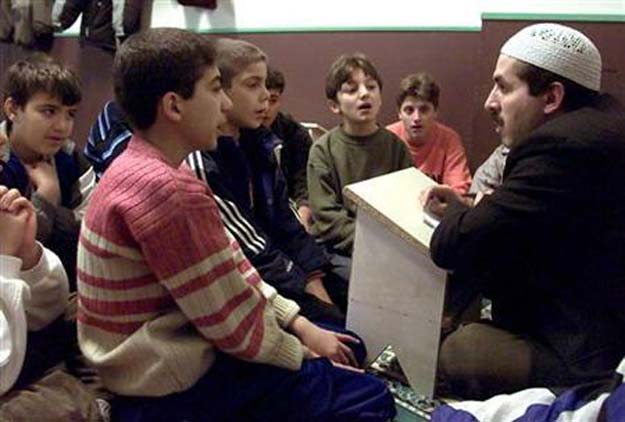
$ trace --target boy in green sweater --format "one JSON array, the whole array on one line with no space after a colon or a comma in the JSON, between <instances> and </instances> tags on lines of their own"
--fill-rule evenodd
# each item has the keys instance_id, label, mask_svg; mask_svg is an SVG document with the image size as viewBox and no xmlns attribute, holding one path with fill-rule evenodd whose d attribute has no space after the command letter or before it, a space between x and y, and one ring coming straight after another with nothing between
<instances>
[{"instance_id":1,"label":"boy in green sweater","mask_svg":"<svg viewBox=\"0 0 625 422\"><path fill-rule=\"evenodd\" d=\"M410 155L402 141L393 134L378 124L377 119L381 105L382 81L376 69L366 56L357 53L352 55L343 55L332 64L326 78L326 94L330 110L334 113L342 117L342 123L314 143L309 154L308 175L309 202L313 212L314 220L312 232L334 255L339 254L339 258L351 257L353 247L356 209L354 204L348 203L343 195L343 189L346 185L410 167L412 163ZM346 266L344 274L348 277L349 260L339 259L342 264Z\"/></svg>"}]
</instances>

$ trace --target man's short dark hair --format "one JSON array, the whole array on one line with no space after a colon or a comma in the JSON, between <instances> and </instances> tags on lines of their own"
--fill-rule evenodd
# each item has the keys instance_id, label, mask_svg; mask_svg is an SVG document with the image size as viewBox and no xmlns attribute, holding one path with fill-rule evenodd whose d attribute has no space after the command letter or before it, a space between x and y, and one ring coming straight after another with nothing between
<instances>
[{"instance_id":1,"label":"man's short dark hair","mask_svg":"<svg viewBox=\"0 0 625 422\"><path fill-rule=\"evenodd\" d=\"M159 100L168 92L174 92L187 99L193 95L196 82L202 77L207 67L214 65L216 54L214 42L204 36L181 29L169 28L155 28L133 35L121 45L115 57L113 68L113 76L115 97L131 125L137 129L147 129L155 123Z\"/></svg>"},{"instance_id":2,"label":"man's short dark hair","mask_svg":"<svg viewBox=\"0 0 625 422\"><path fill-rule=\"evenodd\" d=\"M326 98L330 100L336 100L338 92L340 91L342 84L349 80L353 72L359 69L366 75L376 80L381 91L383 83L380 76L372 62L362 53L356 53L348 55L342 55L331 65L326 78L326 86L325 88Z\"/></svg>"},{"instance_id":3,"label":"man's short dark hair","mask_svg":"<svg viewBox=\"0 0 625 422\"><path fill-rule=\"evenodd\" d=\"M407 97L412 96L419 100L432 103L436 109L438 108L440 91L440 87L434 80L430 74L422 72L408 75L401 80L400 85L400 91L396 100L399 109Z\"/></svg>"},{"instance_id":4,"label":"man's short dark hair","mask_svg":"<svg viewBox=\"0 0 625 422\"><path fill-rule=\"evenodd\" d=\"M3 89L4 100L11 98L16 105L24 107L32 97L38 93L45 93L58 100L65 106L73 106L79 103L82 99L79 78L71 69L60 64L44 53L36 53L26 59L20 60L11 65L6 73ZM7 133L11 128L11 122L7 119Z\"/></svg>"},{"instance_id":5,"label":"man's short dark hair","mask_svg":"<svg viewBox=\"0 0 625 422\"><path fill-rule=\"evenodd\" d=\"M566 78L549 71L519 60L517 60L516 71L517 76L528 85L529 93L533 96L537 96L545 92L553 82L559 82L564 86L565 92L562 107L564 111L572 111L585 106L592 102L599 93Z\"/></svg>"},{"instance_id":6,"label":"man's short dark hair","mask_svg":"<svg viewBox=\"0 0 625 422\"><path fill-rule=\"evenodd\" d=\"M268 70L266 82L266 88L269 90L274 90L280 92L278 93L283 93L285 88L285 79L283 73L277 69L269 66Z\"/></svg>"}]
</instances>

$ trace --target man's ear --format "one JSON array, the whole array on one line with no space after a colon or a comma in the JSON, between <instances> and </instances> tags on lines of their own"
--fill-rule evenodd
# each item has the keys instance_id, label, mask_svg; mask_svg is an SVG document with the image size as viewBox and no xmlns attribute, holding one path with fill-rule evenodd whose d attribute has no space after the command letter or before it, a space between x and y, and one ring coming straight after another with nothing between
<instances>
[{"instance_id":1,"label":"man's ear","mask_svg":"<svg viewBox=\"0 0 625 422\"><path fill-rule=\"evenodd\" d=\"M545 103L543 111L547 115L555 113L562 110L562 105L564 100L565 92L565 88L563 84L559 82L552 82L547 89L543 96Z\"/></svg>"},{"instance_id":2,"label":"man's ear","mask_svg":"<svg viewBox=\"0 0 625 422\"><path fill-rule=\"evenodd\" d=\"M329 107L332 113L339 115L341 115L340 105L339 105L337 101L333 100L327 100L328 107Z\"/></svg>"},{"instance_id":3,"label":"man's ear","mask_svg":"<svg viewBox=\"0 0 625 422\"><path fill-rule=\"evenodd\" d=\"M170 91L164 94L159 103L163 116L168 120L174 122L178 122L182 120L182 116L184 105L182 99L179 94Z\"/></svg>"},{"instance_id":4,"label":"man's ear","mask_svg":"<svg viewBox=\"0 0 625 422\"><path fill-rule=\"evenodd\" d=\"M17 114L18 109L20 108L17 104L13 99L12 97L8 97L5 101L3 105L3 109L4 113L8 120L13 121L15 118Z\"/></svg>"}]
</instances>

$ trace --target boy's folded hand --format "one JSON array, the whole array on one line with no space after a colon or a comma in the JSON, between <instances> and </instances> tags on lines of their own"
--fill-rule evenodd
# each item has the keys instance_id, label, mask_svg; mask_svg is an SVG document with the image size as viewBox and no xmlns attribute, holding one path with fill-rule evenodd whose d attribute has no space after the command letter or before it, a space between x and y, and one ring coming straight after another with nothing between
<instances>
[{"instance_id":1,"label":"boy's folded hand","mask_svg":"<svg viewBox=\"0 0 625 422\"><path fill-rule=\"evenodd\" d=\"M35 187L37 192L49 202L55 205L59 205L61 198L61 194L60 183L57 174L56 169L51 161L43 160L33 164L26 164L25 167L32 182Z\"/></svg>"},{"instance_id":2,"label":"boy's folded hand","mask_svg":"<svg viewBox=\"0 0 625 422\"><path fill-rule=\"evenodd\" d=\"M350 347L345 343L359 343L358 339L349 335L335 332L323 329L315 325L303 317L299 316L291 325L291 329L304 345L312 351L323 357L326 357L336 363L357 367L358 363Z\"/></svg>"},{"instance_id":3,"label":"boy's folded hand","mask_svg":"<svg viewBox=\"0 0 625 422\"><path fill-rule=\"evenodd\" d=\"M18 190L14 189L9 189L4 186L0 186L0 254L13 256L21 258L23 262L23 269L29 269L37 263L42 252L35 241L36 229L37 229L35 212L31 203L26 198L22 197Z\"/></svg>"}]
</instances>

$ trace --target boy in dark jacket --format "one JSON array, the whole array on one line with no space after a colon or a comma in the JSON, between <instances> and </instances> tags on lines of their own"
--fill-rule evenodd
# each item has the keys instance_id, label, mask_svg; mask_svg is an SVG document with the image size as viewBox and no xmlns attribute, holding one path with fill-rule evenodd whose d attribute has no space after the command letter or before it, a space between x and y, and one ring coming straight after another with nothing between
<instances>
[{"instance_id":1,"label":"boy in dark jacket","mask_svg":"<svg viewBox=\"0 0 625 422\"><path fill-rule=\"evenodd\" d=\"M282 97L285 87L284 75L279 70L269 67L266 83L267 88L270 94L268 108L263 121L263 126L270 129L276 136L277 145L280 145L278 154L280 167L286 179L289 197L294 203L300 220L309 232L312 221L312 213L308 203L307 174L306 167L310 148L312 144L312 140L306 129L289 115L280 111Z\"/></svg>"},{"instance_id":2,"label":"boy in dark jacket","mask_svg":"<svg viewBox=\"0 0 625 422\"><path fill-rule=\"evenodd\" d=\"M34 56L30 59L18 61L8 69L4 86L4 113L7 117L3 129L8 139L9 155L1 175L6 187L19 189L20 193L31 200L37 212L38 226L37 239L59 256L68 274L72 289L75 284L76 249L80 224L94 181L92 169L69 139L72 134L77 105L82 98L77 76L70 70L54 62L48 56Z\"/></svg>"},{"instance_id":3,"label":"boy in dark jacket","mask_svg":"<svg viewBox=\"0 0 625 422\"><path fill-rule=\"evenodd\" d=\"M228 181L237 203L242 209L249 212L257 223L286 254L293 260L294 264L305 270L308 275L303 290L328 303L332 302L322 278L328 263L322 250L306 232L289 206L286 184L274 151L275 143L274 134L261 126L268 108L269 93L265 85L267 74L267 57L258 47L240 40L222 39L218 43L218 53L217 64L221 71L225 89L233 102L233 108L226 114L227 118L217 153L212 156L224 172L224 180ZM345 296L346 284L334 288Z\"/></svg>"}]
</instances>

